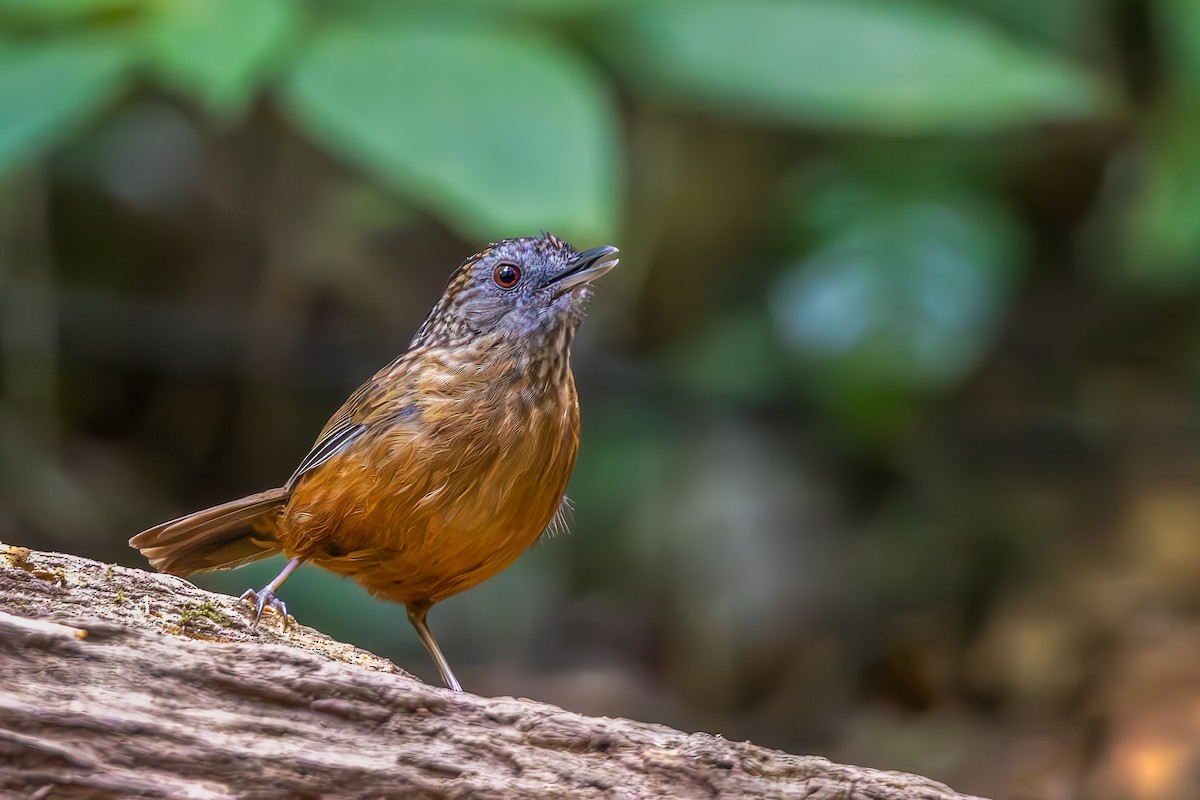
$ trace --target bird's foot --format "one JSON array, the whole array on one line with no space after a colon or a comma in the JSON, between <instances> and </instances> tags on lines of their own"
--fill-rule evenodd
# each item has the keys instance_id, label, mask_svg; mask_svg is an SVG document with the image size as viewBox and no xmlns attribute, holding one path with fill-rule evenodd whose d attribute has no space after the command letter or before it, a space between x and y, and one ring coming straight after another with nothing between
<instances>
[{"instance_id":1,"label":"bird's foot","mask_svg":"<svg viewBox=\"0 0 1200 800\"><path fill-rule=\"evenodd\" d=\"M271 588L265 588L259 591L248 589L241 595L240 600L249 602L254 607L254 616L252 626L256 626L268 606L280 616L283 631L287 630L291 622L285 603L275 595Z\"/></svg>"}]
</instances>

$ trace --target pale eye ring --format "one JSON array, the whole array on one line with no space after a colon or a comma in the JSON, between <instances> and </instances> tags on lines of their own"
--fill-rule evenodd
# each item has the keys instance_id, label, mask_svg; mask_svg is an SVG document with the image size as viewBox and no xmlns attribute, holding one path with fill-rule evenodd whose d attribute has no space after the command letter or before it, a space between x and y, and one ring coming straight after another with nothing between
<instances>
[{"instance_id":1,"label":"pale eye ring","mask_svg":"<svg viewBox=\"0 0 1200 800\"><path fill-rule=\"evenodd\" d=\"M512 289L518 284L521 278L521 270L517 265L508 262L504 262L497 265L493 272L493 281L500 287L504 289Z\"/></svg>"}]
</instances>

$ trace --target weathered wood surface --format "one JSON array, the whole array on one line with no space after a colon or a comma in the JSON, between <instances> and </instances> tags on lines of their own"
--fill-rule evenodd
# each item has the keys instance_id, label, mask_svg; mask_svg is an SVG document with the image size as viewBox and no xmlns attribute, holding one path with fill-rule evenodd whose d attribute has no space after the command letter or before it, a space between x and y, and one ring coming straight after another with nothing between
<instances>
[{"instance_id":1,"label":"weathered wood surface","mask_svg":"<svg viewBox=\"0 0 1200 800\"><path fill-rule=\"evenodd\" d=\"M203 591L181 579L0 544L0 798L60 798L557 798L762 797L854 800L946 800L965 797L925 777L834 764L823 758L791 755L743 743L620 719L590 718L528 700L458 695L420 682L383 659L299 625L282 633L274 623L251 628L245 606L230 597Z\"/></svg>"}]
</instances>

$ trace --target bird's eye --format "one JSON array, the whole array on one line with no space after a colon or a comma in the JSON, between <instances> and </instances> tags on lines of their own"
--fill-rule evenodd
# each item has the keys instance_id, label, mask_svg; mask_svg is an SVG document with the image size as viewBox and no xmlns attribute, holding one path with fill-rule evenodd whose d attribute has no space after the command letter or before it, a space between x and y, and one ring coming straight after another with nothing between
<instances>
[{"instance_id":1,"label":"bird's eye","mask_svg":"<svg viewBox=\"0 0 1200 800\"><path fill-rule=\"evenodd\" d=\"M515 264L509 263L502 263L497 265L493 273L493 278L496 284L502 288L509 289L515 287L520 280L521 276L521 271Z\"/></svg>"}]
</instances>

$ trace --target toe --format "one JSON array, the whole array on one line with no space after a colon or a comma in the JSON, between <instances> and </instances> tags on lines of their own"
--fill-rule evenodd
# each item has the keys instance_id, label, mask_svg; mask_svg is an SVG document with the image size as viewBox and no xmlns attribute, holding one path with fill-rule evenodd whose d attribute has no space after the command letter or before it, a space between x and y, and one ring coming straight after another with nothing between
<instances>
[{"instance_id":1,"label":"toe","mask_svg":"<svg viewBox=\"0 0 1200 800\"><path fill-rule=\"evenodd\" d=\"M259 594L255 603L255 610L254 621L256 625L261 618L266 607L269 601L274 599L270 593L267 592L263 592Z\"/></svg>"},{"instance_id":2,"label":"toe","mask_svg":"<svg viewBox=\"0 0 1200 800\"><path fill-rule=\"evenodd\" d=\"M290 619L286 605L282 600L276 599L272 605L272 606L278 613L280 617L282 628L285 632L290 626Z\"/></svg>"},{"instance_id":3,"label":"toe","mask_svg":"<svg viewBox=\"0 0 1200 800\"><path fill-rule=\"evenodd\" d=\"M268 606L275 611L281 619L283 630L287 630L291 624L286 604L272 592L266 589L258 591L249 589L241 595L240 600L250 603L253 609L252 627L256 627Z\"/></svg>"}]
</instances>

